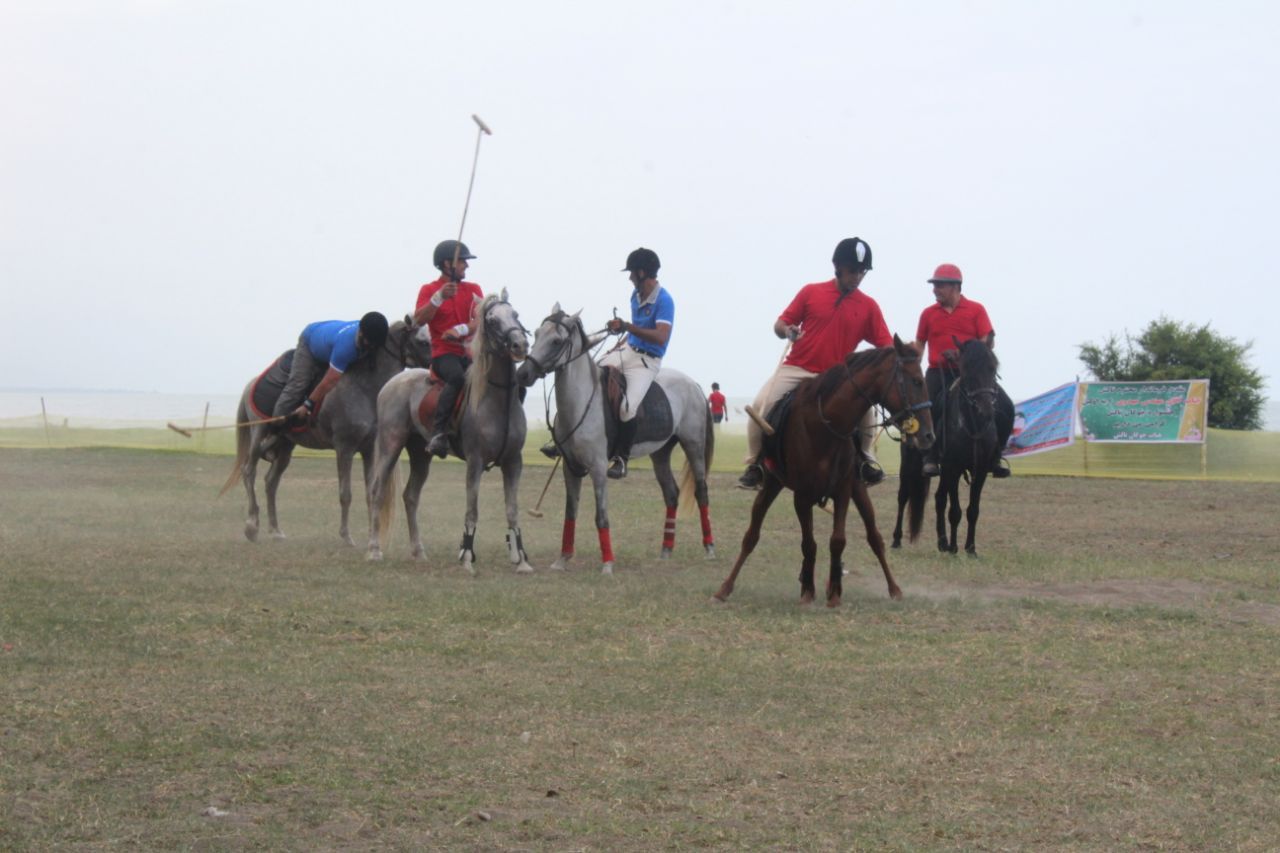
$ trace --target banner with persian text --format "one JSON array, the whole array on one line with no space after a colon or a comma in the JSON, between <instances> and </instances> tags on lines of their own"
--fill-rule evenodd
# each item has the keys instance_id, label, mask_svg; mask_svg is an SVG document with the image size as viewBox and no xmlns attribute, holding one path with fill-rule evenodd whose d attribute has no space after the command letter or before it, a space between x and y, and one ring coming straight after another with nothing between
<instances>
[{"instance_id":1,"label":"banner with persian text","mask_svg":"<svg viewBox=\"0 0 1280 853\"><path fill-rule=\"evenodd\" d=\"M1208 379L1143 382L1098 382L1080 383L1079 412L1084 438L1089 442L1203 443L1206 437L1209 383Z\"/></svg>"},{"instance_id":2,"label":"banner with persian text","mask_svg":"<svg viewBox=\"0 0 1280 853\"><path fill-rule=\"evenodd\" d=\"M1006 457L1023 456L1063 448L1073 443L1075 417L1078 385L1072 382L1016 404L1014 425L1004 453Z\"/></svg>"}]
</instances>

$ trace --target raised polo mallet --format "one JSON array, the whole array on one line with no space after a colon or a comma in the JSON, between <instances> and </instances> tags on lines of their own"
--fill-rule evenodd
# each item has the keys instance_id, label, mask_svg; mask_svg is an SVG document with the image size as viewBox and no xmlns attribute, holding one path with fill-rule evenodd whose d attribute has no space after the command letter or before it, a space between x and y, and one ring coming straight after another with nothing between
<instances>
[{"instance_id":1,"label":"raised polo mallet","mask_svg":"<svg viewBox=\"0 0 1280 853\"><path fill-rule=\"evenodd\" d=\"M458 261L461 249L461 243L474 182L480 149L481 141L484 135L492 135L492 131L478 115L472 114L472 118L478 128L476 145L466 199L463 212L453 260L455 266Z\"/></svg>"}]
</instances>

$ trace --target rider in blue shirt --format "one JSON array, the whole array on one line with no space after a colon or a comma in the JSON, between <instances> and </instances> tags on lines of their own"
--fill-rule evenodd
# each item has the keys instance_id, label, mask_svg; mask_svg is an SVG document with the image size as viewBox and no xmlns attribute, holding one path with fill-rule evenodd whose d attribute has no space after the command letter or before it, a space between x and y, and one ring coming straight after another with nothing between
<instances>
[{"instance_id":1,"label":"rider in blue shirt","mask_svg":"<svg viewBox=\"0 0 1280 853\"><path fill-rule=\"evenodd\" d=\"M629 254L624 271L629 272L634 291L631 297L631 322L615 318L609 321L608 330L614 333L626 333L625 343L607 354L599 363L620 369L626 377L626 392L620 408L620 423L608 476L615 479L625 477L627 470L626 464L638 427L635 417L646 393L657 375L669 343L674 321L674 300L656 279L661 264L656 253L649 249L639 248Z\"/></svg>"},{"instance_id":2,"label":"rider in blue shirt","mask_svg":"<svg viewBox=\"0 0 1280 853\"><path fill-rule=\"evenodd\" d=\"M273 417L288 417L279 423L304 422L336 384L346 370L359 358L383 345L388 335L388 323L384 315L378 312L369 312L359 321L317 321L306 326L299 337L290 369L289 377L273 409ZM266 456L278 441L278 432L270 432L259 445L260 454ZM323 376L307 398L307 391L323 371Z\"/></svg>"}]
</instances>

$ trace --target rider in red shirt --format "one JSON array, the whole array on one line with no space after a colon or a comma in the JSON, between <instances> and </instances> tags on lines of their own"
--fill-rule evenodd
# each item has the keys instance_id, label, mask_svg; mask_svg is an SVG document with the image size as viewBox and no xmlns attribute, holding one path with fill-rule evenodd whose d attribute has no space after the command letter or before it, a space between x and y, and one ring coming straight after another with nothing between
<instances>
[{"instance_id":1,"label":"rider in red shirt","mask_svg":"<svg viewBox=\"0 0 1280 853\"><path fill-rule=\"evenodd\" d=\"M775 335L793 342L787 357L757 396L752 406L764 418L776 402L799 383L837 364L864 341L878 347L891 345L893 341L878 305L872 298L859 290L861 282L872 266L871 249L865 241L855 237L842 240L836 247L832 260L836 278L804 286L774 324ZM755 420L748 420L748 467L738 481L741 488L758 489L763 481L763 471L758 461L763 448L763 434ZM871 452L876 423L874 409L869 409L861 425L861 449L865 458L860 470L864 483L873 485L883 480L884 474Z\"/></svg>"},{"instance_id":2,"label":"rider in red shirt","mask_svg":"<svg viewBox=\"0 0 1280 853\"><path fill-rule=\"evenodd\" d=\"M484 297L479 285L462 280L470 259L474 259L466 245L454 240L446 240L436 245L432 261L442 274L438 279L421 287L417 299L414 319L416 323L428 326L432 340L432 370L445 384L437 403L433 435L426 450L442 458L447 456L449 424L457 397L464 383L467 369L471 362L467 348L476 331L475 314Z\"/></svg>"},{"instance_id":3,"label":"rider in red shirt","mask_svg":"<svg viewBox=\"0 0 1280 853\"><path fill-rule=\"evenodd\" d=\"M945 364L944 353L969 340L995 334L984 306L961 295L963 275L955 264L943 264L938 266L929 282L932 286L936 302L922 311L916 335L915 347L922 353L927 343L928 367L925 378L930 399L939 402L941 392L956 379L956 373ZM1015 406L1002 387L997 384L996 416L997 438L1002 451L1012 430ZM923 471L927 477L939 474L937 442L926 455ZM991 472L992 476L998 478L1008 477L1011 472L1007 462L1001 457ZM935 424L943 421L940 412L935 408Z\"/></svg>"}]
</instances>

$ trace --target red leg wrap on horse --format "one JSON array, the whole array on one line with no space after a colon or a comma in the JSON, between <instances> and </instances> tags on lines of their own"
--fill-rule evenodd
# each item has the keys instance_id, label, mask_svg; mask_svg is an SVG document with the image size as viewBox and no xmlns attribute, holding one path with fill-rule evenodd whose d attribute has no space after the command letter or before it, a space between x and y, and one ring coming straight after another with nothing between
<instances>
[{"instance_id":1,"label":"red leg wrap on horse","mask_svg":"<svg viewBox=\"0 0 1280 853\"><path fill-rule=\"evenodd\" d=\"M610 563L615 559L612 551L610 529L606 528L598 528L598 533L603 562Z\"/></svg>"},{"instance_id":2,"label":"red leg wrap on horse","mask_svg":"<svg viewBox=\"0 0 1280 853\"><path fill-rule=\"evenodd\" d=\"M668 507L666 510L666 517L664 527L663 548L668 549L672 549L674 545L676 525L676 507Z\"/></svg>"},{"instance_id":3,"label":"red leg wrap on horse","mask_svg":"<svg viewBox=\"0 0 1280 853\"><path fill-rule=\"evenodd\" d=\"M699 508L700 512L703 537L703 544L705 545L714 543L709 513L709 505L704 505Z\"/></svg>"},{"instance_id":4,"label":"red leg wrap on horse","mask_svg":"<svg viewBox=\"0 0 1280 853\"><path fill-rule=\"evenodd\" d=\"M562 542L561 554L565 555L572 555L574 552L575 532L576 520L566 518L563 523Z\"/></svg>"}]
</instances>

